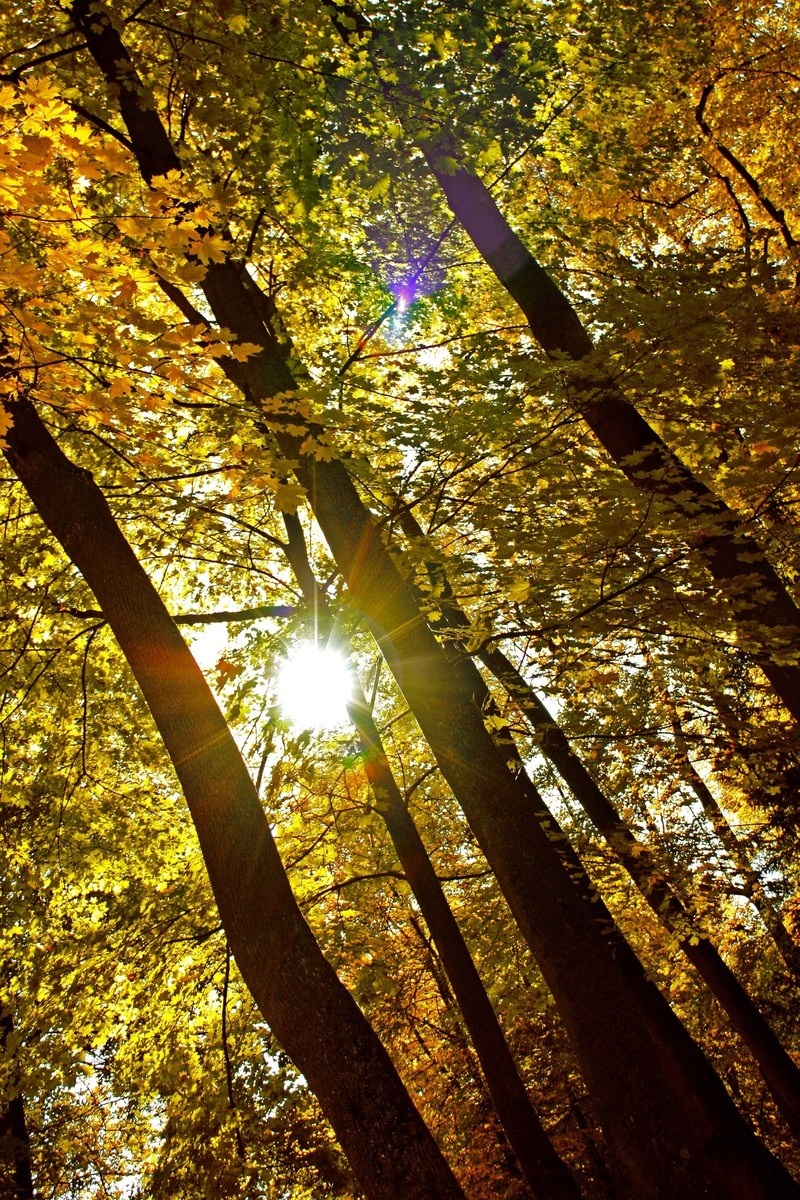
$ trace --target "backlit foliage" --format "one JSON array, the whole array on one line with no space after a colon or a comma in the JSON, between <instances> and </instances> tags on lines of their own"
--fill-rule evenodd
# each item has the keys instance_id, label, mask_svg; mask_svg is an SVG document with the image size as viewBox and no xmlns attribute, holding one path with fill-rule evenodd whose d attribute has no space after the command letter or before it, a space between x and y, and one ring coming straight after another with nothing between
<instances>
[{"instance_id":1,"label":"backlit foliage","mask_svg":"<svg viewBox=\"0 0 800 1200\"><path fill-rule=\"evenodd\" d=\"M270 606L280 614L190 629L199 655L253 771L297 896L326 953L388 1046L410 1091L475 1200L527 1194L497 1124L448 982L369 791L354 735L299 732L280 718L273 681L286 650L315 630L285 556L282 512L300 513L314 567L374 708L392 765L548 1129L592 1197L606 1196L601 1137L563 1029L486 865L340 577L269 427L296 395L249 407L218 365L244 362L259 349L214 326L196 286L210 264L232 257L277 301L302 384L297 420L320 422L304 449L344 461L435 626L449 585L468 617L467 647L499 643L549 703L581 756L711 933L792 1050L797 1047L796 984L765 926L771 911L796 938L800 928L797 868L797 745L783 712L683 540L681 521L665 501L637 493L588 436L562 362L542 356L517 310L454 224L417 147L421 130L449 127L521 235L571 297L622 387L675 450L741 515L790 585L798 576L798 152L796 131L800 46L795 5L703 1L646 3L364 4L376 37L345 45L322 5L212 2L110 5L184 165L182 175L143 186L114 104L63 8L36 2L3 12L0 69L0 437L11 426L14 396L29 393L75 463L93 473L150 576L177 617ZM5 1037L3 1088L24 1098L41 1197L350 1197L359 1194L313 1099L266 1030L229 959L192 830L163 748L92 596L39 523L8 468L3 476L0 999L13 1026ZM531 769L626 933L771 1146L793 1166L788 1136L726 1022L540 751L539 739L493 681L492 688ZM700 799L700 779L743 855L736 863ZM424 537L404 533L402 506L411 506ZM225 628L213 648L199 630Z\"/></svg>"}]
</instances>

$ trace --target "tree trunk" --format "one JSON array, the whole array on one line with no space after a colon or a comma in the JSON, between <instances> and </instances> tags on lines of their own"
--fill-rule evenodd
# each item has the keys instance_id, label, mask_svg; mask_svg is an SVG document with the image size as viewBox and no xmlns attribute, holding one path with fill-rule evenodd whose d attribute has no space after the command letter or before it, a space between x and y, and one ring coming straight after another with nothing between
<instances>
[{"instance_id":1,"label":"tree trunk","mask_svg":"<svg viewBox=\"0 0 800 1200\"><path fill-rule=\"evenodd\" d=\"M725 595L740 634L742 646L752 654L789 712L800 721L800 667L793 661L800 636L800 611L758 543L745 531L742 520L675 455L633 405L618 392L614 383L598 371L596 380L578 379L574 382L582 398L580 412L604 449L634 485L644 492L667 497L684 517L684 535ZM491 270L520 307L537 341L548 354L561 353L578 362L591 354L593 343L569 301L514 233L485 185L464 166L450 172L441 165L446 157L448 167L458 150L446 136L419 143L452 211Z\"/></svg>"},{"instance_id":2,"label":"tree trunk","mask_svg":"<svg viewBox=\"0 0 800 1200\"><path fill-rule=\"evenodd\" d=\"M764 1079L794 1136L800 1139L800 1071L746 991L701 928L696 915L680 900L649 851L619 814L574 750L559 724L523 676L502 651L493 646L483 646L474 653L512 699L540 737L539 746L599 832L604 837L656 915L673 936L730 1019L733 1026L754 1057ZM469 628L469 619L456 604L446 574L439 564L431 563L428 568L441 593L437 602L442 612L441 624L457 634ZM411 540L419 542L425 535L408 507L400 509L399 521L405 535Z\"/></svg>"},{"instance_id":3,"label":"tree trunk","mask_svg":"<svg viewBox=\"0 0 800 1200\"><path fill-rule=\"evenodd\" d=\"M454 671L384 547L380 534L341 461L316 461L281 418L272 421L281 456L292 461L335 560L399 684L488 861L555 998L589 1082L623 1194L642 1200L696 1200L718 1195L730 1200L772 1200L800 1196L800 1189L757 1140L708 1063L661 996L575 865L574 855L552 822L531 821L531 811L546 812L534 788L512 772L486 729L469 679ZM238 269L229 262L211 265L201 285L218 323L264 349L235 372L257 403L279 394L296 395L295 382L274 329L263 322L267 303L256 307ZM89 48L112 88L146 180L153 161L165 166L171 147L156 112L143 101L142 87L126 49L98 2L76 0L72 12ZM181 167L172 150L172 170Z\"/></svg>"},{"instance_id":4,"label":"tree trunk","mask_svg":"<svg viewBox=\"0 0 800 1200\"><path fill-rule=\"evenodd\" d=\"M632 483L645 493L668 497L685 519L684 532L688 544L694 549L726 597L744 647L750 651L789 712L800 721L800 667L797 663L797 645L800 638L800 610L757 542L746 532L741 518L692 473L599 367L593 379L581 376L574 380L575 391L582 397L580 412L602 446ZM448 130L435 131L430 117L409 131L424 156L453 213L495 276L517 303L545 354L562 354L579 363L593 352L593 343L571 303L514 232L482 180L461 164L460 146ZM345 42L374 37L369 19L347 0L325 0L335 27ZM391 97L393 86L378 78L378 88ZM394 63L398 57L390 43L387 53ZM406 98L414 95L413 88L400 86ZM425 105L410 105L411 110L425 112Z\"/></svg>"},{"instance_id":5,"label":"tree trunk","mask_svg":"<svg viewBox=\"0 0 800 1200\"><path fill-rule=\"evenodd\" d=\"M35 1194L32 1170L30 1143L25 1112L24 1098L18 1087L17 1073L15 1071L10 1084L16 1093L6 1102L4 1110L0 1114L0 1200L33 1200ZM13 1032L13 1020L11 1014L7 1012L0 1017L0 1051L4 1051L8 1037Z\"/></svg>"},{"instance_id":6,"label":"tree trunk","mask_svg":"<svg viewBox=\"0 0 800 1200\"><path fill-rule=\"evenodd\" d=\"M6 456L42 518L90 586L133 671L175 767L192 816L225 931L241 974L276 1038L305 1077L336 1132L363 1191L375 1200L441 1197L463 1200L461 1191L372 1029L322 954L295 901L250 776L207 683L162 602L120 530L90 473L75 467L65 456L26 397L14 402Z\"/></svg>"},{"instance_id":7,"label":"tree trunk","mask_svg":"<svg viewBox=\"0 0 800 1200\"><path fill-rule=\"evenodd\" d=\"M479 651L479 657L505 688L534 728L541 734L540 746L600 833L604 837L665 927L675 936L680 947L731 1020L732 1025L750 1050L781 1112L795 1137L800 1139L800 1072L746 991L701 928L696 917L673 890L648 848L642 844L595 782L551 714L513 665L498 650Z\"/></svg>"},{"instance_id":8,"label":"tree trunk","mask_svg":"<svg viewBox=\"0 0 800 1200\"><path fill-rule=\"evenodd\" d=\"M568 1168L556 1153L530 1101L496 1015L418 831L393 774L369 706L359 684L355 681L353 698L348 704L348 713L359 734L361 761L375 800L375 809L384 821L408 883L433 940L477 1054L495 1109L522 1171L535 1196L547 1200L580 1200L580 1192ZM297 516L284 515L289 540L286 552L309 609L319 618L324 637L333 628L326 598L311 569L301 525Z\"/></svg>"}]
</instances>

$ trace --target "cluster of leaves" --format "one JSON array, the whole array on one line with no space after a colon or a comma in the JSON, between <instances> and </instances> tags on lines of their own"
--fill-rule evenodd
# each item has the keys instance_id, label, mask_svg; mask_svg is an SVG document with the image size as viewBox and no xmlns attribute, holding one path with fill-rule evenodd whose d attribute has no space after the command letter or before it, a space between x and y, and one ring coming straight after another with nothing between
<instances>
[{"instance_id":1,"label":"cluster of leaves","mask_svg":"<svg viewBox=\"0 0 800 1200\"><path fill-rule=\"evenodd\" d=\"M453 225L416 146L421 130L452 129L517 228L572 295L620 383L674 448L749 521L788 580L798 571L796 216L797 164L791 118L800 40L788 6L710 3L603 5L514 3L473 9L435 4L364 7L373 32L346 44L315 5L162 4L115 12L186 168L143 188L108 96L63 13L35 4L6 15L0 105L2 340L0 435L21 389L35 397L75 461L96 475L137 552L174 612L302 604L284 555L281 515L304 502L268 431L286 397L263 413L247 408L216 365L256 352L211 322L194 287L209 265L231 256L267 286L306 369L302 412L326 426L314 453L343 458L435 623L445 590L436 563L471 620L470 648L499 641L554 707L573 743L685 895L793 1046L791 984L742 877L697 798L696 777L713 792L772 904L792 931L797 911L797 752L780 711L682 541L680 523L664 502L638 495L589 440L562 363L542 360L518 313ZM0 988L14 1027L4 1044L6 1094L24 1095L42 1196L177 1195L228 1195L350 1197L355 1189L307 1090L272 1044L228 959L189 824L153 729L83 584L45 540L17 484L4 478L3 722ZM292 883L320 942L390 1048L409 1088L475 1197L522 1194L440 964L373 806L352 736L299 735L282 723L268 682L288 643L308 629L303 615L262 620L202 657L258 780ZM395 687L385 677L313 522L304 516L315 570L353 643L395 771L547 1125L594 1195L603 1196L600 1143L563 1031L483 861ZM496 692L534 774L629 937L774 1146L781 1128L731 1034L548 765L522 715ZM425 540L403 538L402 506L412 504ZM192 311L169 301L179 287Z\"/></svg>"}]
</instances>

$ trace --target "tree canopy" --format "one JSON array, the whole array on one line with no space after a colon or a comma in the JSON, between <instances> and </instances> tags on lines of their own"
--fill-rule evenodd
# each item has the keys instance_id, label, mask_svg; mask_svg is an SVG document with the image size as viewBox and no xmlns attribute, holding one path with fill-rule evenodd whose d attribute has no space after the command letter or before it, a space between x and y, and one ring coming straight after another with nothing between
<instances>
[{"instance_id":1,"label":"tree canopy","mask_svg":"<svg viewBox=\"0 0 800 1200\"><path fill-rule=\"evenodd\" d=\"M798 1196L800 1087L797 990L800 986L798 486L798 26L795 6L734 0L450 4L233 0L215 3L32 2L5 10L0 25L0 440L4 455L0 755L0 1197L441 1197L671 1200ZM307 722L281 708L280 672L303 646L334 649L348 661L352 687L333 723L311 723L322 667L306 675Z\"/></svg>"}]
</instances>

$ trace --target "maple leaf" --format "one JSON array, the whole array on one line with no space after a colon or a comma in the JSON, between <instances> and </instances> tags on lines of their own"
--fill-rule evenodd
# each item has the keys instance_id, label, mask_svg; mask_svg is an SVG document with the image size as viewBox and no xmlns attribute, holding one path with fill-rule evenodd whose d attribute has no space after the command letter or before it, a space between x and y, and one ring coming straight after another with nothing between
<instances>
[{"instance_id":1,"label":"maple leaf","mask_svg":"<svg viewBox=\"0 0 800 1200\"><path fill-rule=\"evenodd\" d=\"M230 243L222 235L205 233L198 239L191 239L187 251L201 260L199 261L206 266L213 262L220 262L224 261L230 248Z\"/></svg>"},{"instance_id":2,"label":"maple leaf","mask_svg":"<svg viewBox=\"0 0 800 1200\"><path fill-rule=\"evenodd\" d=\"M217 689L222 689L226 684L230 682L241 674L243 670L242 666L223 657L218 660L215 665L215 681Z\"/></svg>"},{"instance_id":3,"label":"maple leaf","mask_svg":"<svg viewBox=\"0 0 800 1200\"><path fill-rule=\"evenodd\" d=\"M298 483L279 483L275 490L275 505L280 512L295 513L297 509L305 500L305 491Z\"/></svg>"},{"instance_id":4,"label":"maple leaf","mask_svg":"<svg viewBox=\"0 0 800 1200\"><path fill-rule=\"evenodd\" d=\"M2 404L0 404L0 446L5 448L7 444L4 436L12 426L13 422L13 414Z\"/></svg>"},{"instance_id":5,"label":"maple leaf","mask_svg":"<svg viewBox=\"0 0 800 1200\"><path fill-rule=\"evenodd\" d=\"M508 597L512 602L520 602L526 600L530 595L532 588L530 581L522 578L516 578L509 586L507 591Z\"/></svg>"},{"instance_id":6,"label":"maple leaf","mask_svg":"<svg viewBox=\"0 0 800 1200\"><path fill-rule=\"evenodd\" d=\"M244 362L262 351L263 347L254 343L243 342L230 345L229 354L237 361Z\"/></svg>"},{"instance_id":7,"label":"maple leaf","mask_svg":"<svg viewBox=\"0 0 800 1200\"><path fill-rule=\"evenodd\" d=\"M113 400L125 395L129 394L134 390L133 385L129 378L122 376L117 376L112 381L109 388L109 397Z\"/></svg>"}]
</instances>

